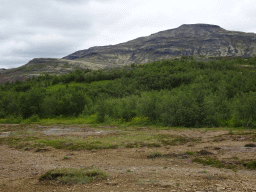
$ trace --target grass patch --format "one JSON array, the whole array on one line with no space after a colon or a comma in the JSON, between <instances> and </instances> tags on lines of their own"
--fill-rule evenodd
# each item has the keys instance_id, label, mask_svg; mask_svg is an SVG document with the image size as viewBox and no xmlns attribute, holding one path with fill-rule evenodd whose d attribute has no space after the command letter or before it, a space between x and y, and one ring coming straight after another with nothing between
<instances>
[{"instance_id":1,"label":"grass patch","mask_svg":"<svg viewBox=\"0 0 256 192\"><path fill-rule=\"evenodd\" d=\"M83 149L87 150L98 149L114 149L118 148L118 145L108 142L104 142L104 141L88 139L89 140L79 139L81 140L71 139L52 139L50 140L39 140L39 142L47 146L50 146L57 149L62 149L75 150L79 150Z\"/></svg>"},{"instance_id":2,"label":"grass patch","mask_svg":"<svg viewBox=\"0 0 256 192\"><path fill-rule=\"evenodd\" d=\"M54 118L40 119L38 123L42 125L47 125L62 124L66 125L77 124L91 124L96 122L96 114L84 117L60 117Z\"/></svg>"},{"instance_id":3,"label":"grass patch","mask_svg":"<svg viewBox=\"0 0 256 192\"><path fill-rule=\"evenodd\" d=\"M192 160L192 162L196 162L204 165L210 165L214 167L221 168L225 168L225 164L224 164L220 161L216 159L212 158L206 158L204 159L200 158L196 158Z\"/></svg>"},{"instance_id":4,"label":"grass patch","mask_svg":"<svg viewBox=\"0 0 256 192\"><path fill-rule=\"evenodd\" d=\"M7 123L7 119L5 119L1 118L0 120L0 124L6 124Z\"/></svg>"},{"instance_id":5,"label":"grass patch","mask_svg":"<svg viewBox=\"0 0 256 192\"><path fill-rule=\"evenodd\" d=\"M177 145L181 145L185 144L189 142L197 142L201 140L200 138L191 138L182 136L174 135L172 135L160 134L156 136L157 140L161 142L164 146L169 145L173 145L171 146Z\"/></svg>"},{"instance_id":6,"label":"grass patch","mask_svg":"<svg viewBox=\"0 0 256 192\"><path fill-rule=\"evenodd\" d=\"M196 162L204 165L208 165L219 168L234 169L234 170L237 169L237 165L233 164L231 164L219 161L218 159L207 157L209 158L196 158L192 160L192 162Z\"/></svg>"},{"instance_id":7,"label":"grass patch","mask_svg":"<svg viewBox=\"0 0 256 192\"><path fill-rule=\"evenodd\" d=\"M194 155L196 153L194 152L188 151L184 152L189 155Z\"/></svg>"},{"instance_id":8,"label":"grass patch","mask_svg":"<svg viewBox=\"0 0 256 192\"><path fill-rule=\"evenodd\" d=\"M228 136L229 135L255 135L255 132L254 131L250 131L238 130L237 131L229 130Z\"/></svg>"},{"instance_id":9,"label":"grass patch","mask_svg":"<svg viewBox=\"0 0 256 192\"><path fill-rule=\"evenodd\" d=\"M47 136L35 132L31 132L32 135L25 131L19 132L12 132L11 136L7 137L0 137L0 144L6 144L10 146L18 149L31 148L37 148L39 149L48 146L58 149L79 150L83 149L87 150L98 149L115 149L121 146L127 147L128 148L148 146L149 147L160 147L161 143L155 140L151 134L146 134L145 131L124 132L95 136L65 136L67 137L59 136Z\"/></svg>"},{"instance_id":10,"label":"grass patch","mask_svg":"<svg viewBox=\"0 0 256 192\"><path fill-rule=\"evenodd\" d=\"M64 124L62 125L80 124L96 124L96 114L93 114L93 115L82 117L64 117L60 116L55 118L45 118L41 119L37 116L31 116L31 117L27 119L23 119L19 117L9 117L5 119L0 119L0 124L34 124L47 125Z\"/></svg>"},{"instance_id":11,"label":"grass patch","mask_svg":"<svg viewBox=\"0 0 256 192\"><path fill-rule=\"evenodd\" d=\"M237 157L230 158L225 160L229 160L231 159L233 161L221 161L217 159L208 157L206 158L196 158L192 160L192 162L196 162L204 165L208 165L219 168L231 169L235 172L237 172L238 167L240 169L246 168L252 170L256 170L256 160L247 161L247 163L244 162L244 160L240 161L239 161Z\"/></svg>"},{"instance_id":12,"label":"grass patch","mask_svg":"<svg viewBox=\"0 0 256 192\"><path fill-rule=\"evenodd\" d=\"M151 147L161 147L161 144L159 143L149 143L141 141L136 141L133 143L128 143L124 146L127 148L133 148L146 147L144 146Z\"/></svg>"},{"instance_id":13,"label":"grass patch","mask_svg":"<svg viewBox=\"0 0 256 192\"><path fill-rule=\"evenodd\" d=\"M155 151L157 152L153 152L148 155L147 154L147 158L152 158L150 159L157 158L176 158L185 159L189 157L189 155L196 154L192 152L191 153L189 152L176 153L171 153L163 154L159 152Z\"/></svg>"},{"instance_id":14,"label":"grass patch","mask_svg":"<svg viewBox=\"0 0 256 192\"><path fill-rule=\"evenodd\" d=\"M218 136L215 136L213 140L213 142L220 142L226 140L225 137L224 139L222 135Z\"/></svg>"},{"instance_id":15,"label":"grass patch","mask_svg":"<svg viewBox=\"0 0 256 192\"><path fill-rule=\"evenodd\" d=\"M33 129L37 130L34 125L27 126L19 125L17 128L11 128L15 130L11 132L9 137L0 137L0 144L6 144L10 146L18 149L31 148L37 148L39 149L48 146L58 149L79 150L106 149L115 149L119 147L133 148L148 147L150 148L155 147L159 147L167 145L174 145L183 144L187 142L193 141L197 141L197 139L173 135L159 135L156 130L148 130L145 126L145 129L138 129L133 127L123 128L119 128L123 131L117 131L118 127L112 128L107 127L110 132L113 128L114 132L104 135L90 136L90 137L82 135L70 136L58 136L50 135L52 136L47 136L42 133L34 131L27 131ZM103 129L106 127L104 126L98 126L94 125L96 130ZM9 129L5 128L3 129L6 131ZM17 131L18 128L23 130Z\"/></svg>"},{"instance_id":16,"label":"grass patch","mask_svg":"<svg viewBox=\"0 0 256 192\"><path fill-rule=\"evenodd\" d=\"M72 168L59 168L52 170L49 171L43 175L38 179L41 181L51 181L55 182L59 184L71 184L69 185L78 184L84 184L89 183L95 180L106 179L107 177L106 173L98 169L93 168L95 167L90 167L88 168L82 168L78 169Z\"/></svg>"},{"instance_id":17,"label":"grass patch","mask_svg":"<svg viewBox=\"0 0 256 192\"><path fill-rule=\"evenodd\" d=\"M250 169L251 170L256 170L256 160L252 160L254 161L250 161L250 162L246 164L246 168Z\"/></svg>"},{"instance_id":18,"label":"grass patch","mask_svg":"<svg viewBox=\"0 0 256 192\"><path fill-rule=\"evenodd\" d=\"M235 131L229 130L229 133L213 137L213 142L219 142L232 139L233 141L244 140L248 140L252 142L254 142L256 139L256 134L253 132L237 131Z\"/></svg>"},{"instance_id":19,"label":"grass patch","mask_svg":"<svg viewBox=\"0 0 256 192\"><path fill-rule=\"evenodd\" d=\"M148 156L147 154L147 158L152 159L152 158L156 158L163 157L163 154L157 151L153 152L151 152Z\"/></svg>"},{"instance_id":20,"label":"grass patch","mask_svg":"<svg viewBox=\"0 0 256 192\"><path fill-rule=\"evenodd\" d=\"M18 149L24 149L30 147L37 148L41 148L46 146L38 141L39 138L38 137L30 136L23 137L19 136L9 136L11 137L0 138L0 144L6 144L11 147Z\"/></svg>"}]
</instances>

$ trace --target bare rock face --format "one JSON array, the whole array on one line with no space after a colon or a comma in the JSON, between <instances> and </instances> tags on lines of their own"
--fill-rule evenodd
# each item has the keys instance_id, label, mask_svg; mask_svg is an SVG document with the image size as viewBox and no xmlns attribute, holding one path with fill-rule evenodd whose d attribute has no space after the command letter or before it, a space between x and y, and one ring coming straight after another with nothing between
<instances>
[{"instance_id":1,"label":"bare rock face","mask_svg":"<svg viewBox=\"0 0 256 192\"><path fill-rule=\"evenodd\" d=\"M192 24L188 25L184 24L177 28L159 32L146 37L141 37L128 42L115 45L107 46L94 47L84 50L78 51L63 58L62 59L84 61L98 64L111 65L115 64L124 65L134 63L142 64L145 63L163 59L170 59L174 57L189 56L212 56L210 57L219 56L240 56L247 57L256 55L256 34L233 31L228 31L216 25L202 24Z\"/></svg>"}]
</instances>

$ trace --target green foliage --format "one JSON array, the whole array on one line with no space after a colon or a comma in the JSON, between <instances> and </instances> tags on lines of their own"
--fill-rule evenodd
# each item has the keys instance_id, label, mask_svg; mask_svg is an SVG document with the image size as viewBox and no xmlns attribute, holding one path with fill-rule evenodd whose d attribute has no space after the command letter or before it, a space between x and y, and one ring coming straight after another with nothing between
<instances>
[{"instance_id":1,"label":"green foliage","mask_svg":"<svg viewBox=\"0 0 256 192\"><path fill-rule=\"evenodd\" d=\"M236 127L240 126L256 128L256 113L255 109L256 105L256 92L250 92L248 93L242 93L236 96L233 101L233 112L232 114L233 116L230 122L231 124L232 125Z\"/></svg>"},{"instance_id":2,"label":"green foliage","mask_svg":"<svg viewBox=\"0 0 256 192\"><path fill-rule=\"evenodd\" d=\"M60 82L60 78L59 80L58 76L54 76L51 82L51 85L54 85L59 83Z\"/></svg>"},{"instance_id":3,"label":"green foliage","mask_svg":"<svg viewBox=\"0 0 256 192\"><path fill-rule=\"evenodd\" d=\"M21 123L22 121L22 117L18 116L20 117L8 116L5 122L5 123L14 124Z\"/></svg>"},{"instance_id":4,"label":"green foliage","mask_svg":"<svg viewBox=\"0 0 256 192\"><path fill-rule=\"evenodd\" d=\"M18 98L18 107L20 114L23 118L27 118L35 114L41 115L41 105L43 101L45 94L45 90L41 88L33 88L27 92L21 93Z\"/></svg>"},{"instance_id":5,"label":"green foliage","mask_svg":"<svg viewBox=\"0 0 256 192\"><path fill-rule=\"evenodd\" d=\"M27 119L21 122L26 123L33 123L41 121L40 120L39 116L36 114L34 114Z\"/></svg>"},{"instance_id":6,"label":"green foliage","mask_svg":"<svg viewBox=\"0 0 256 192\"><path fill-rule=\"evenodd\" d=\"M256 160L252 160L254 161L251 161L248 163L246 165L247 168L252 170L256 170Z\"/></svg>"},{"instance_id":7,"label":"green foliage","mask_svg":"<svg viewBox=\"0 0 256 192\"><path fill-rule=\"evenodd\" d=\"M161 94L159 94L156 92L144 92L143 94L142 92L140 99L138 100L137 109L138 112L137 113L139 116L146 117L151 121L156 122L158 119L159 121L160 115L158 106L161 102Z\"/></svg>"},{"instance_id":8,"label":"green foliage","mask_svg":"<svg viewBox=\"0 0 256 192\"><path fill-rule=\"evenodd\" d=\"M20 81L13 83L8 82L0 87L0 118L5 119L9 122L12 122L19 118L28 119L26 122L32 122L30 116L36 117L36 122L41 118L55 118L60 116L67 117L82 117L86 118L94 115L93 122L104 123L118 122L136 124L154 124L168 126L201 127L225 126L236 127L247 127L254 128L256 125L256 114L254 109L256 102L256 81L254 64L256 63L256 57L248 58L235 58L229 57L221 58L206 58L208 62L199 61L191 57L182 57L181 59L157 61L152 63L141 65L132 64L123 68L108 69L93 71L88 69L84 71L77 70L69 74L57 76L53 76L46 74L37 77L33 77L24 82Z\"/></svg>"},{"instance_id":9,"label":"green foliage","mask_svg":"<svg viewBox=\"0 0 256 192\"><path fill-rule=\"evenodd\" d=\"M2 91L4 92L0 92L0 118L5 118L11 116L18 116L18 104L17 106L18 100L18 93L13 91Z\"/></svg>"},{"instance_id":10,"label":"green foliage","mask_svg":"<svg viewBox=\"0 0 256 192\"><path fill-rule=\"evenodd\" d=\"M189 87L186 86L181 89L170 92L162 97L163 102L161 108L162 113L161 114L164 125L175 126L195 127L199 127L207 125L211 126L217 124L214 120L214 108L213 101L211 97L209 97L210 93L207 93L205 87L196 85Z\"/></svg>"},{"instance_id":11,"label":"green foliage","mask_svg":"<svg viewBox=\"0 0 256 192\"><path fill-rule=\"evenodd\" d=\"M148 117L138 117L136 116L132 118L129 124L132 125L145 125L149 124L150 120Z\"/></svg>"}]
</instances>

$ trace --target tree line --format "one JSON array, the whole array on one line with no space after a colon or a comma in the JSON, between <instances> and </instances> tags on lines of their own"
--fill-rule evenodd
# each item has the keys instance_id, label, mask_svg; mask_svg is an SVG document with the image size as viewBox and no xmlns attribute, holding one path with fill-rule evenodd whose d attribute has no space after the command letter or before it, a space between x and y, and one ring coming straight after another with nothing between
<instances>
[{"instance_id":1,"label":"tree line","mask_svg":"<svg viewBox=\"0 0 256 192\"><path fill-rule=\"evenodd\" d=\"M60 116L69 117L84 117L96 114L98 122L104 122L119 119L126 121L130 121L137 117L146 118L149 123L167 126L202 127L208 127L229 126L236 127L240 126L249 127L256 127L256 121L256 80L255 71L256 57L246 58L219 58L211 59L206 62L193 60L193 57L183 57L180 59L168 60L164 60L141 65L132 64L123 68L118 68L92 71L88 69L84 71L80 70L67 74L58 76L53 76L46 74L36 77L31 78L24 82L18 81L11 83L8 82L0 86L0 118L7 118L11 117L25 119L35 115L41 118L55 118Z\"/></svg>"}]
</instances>

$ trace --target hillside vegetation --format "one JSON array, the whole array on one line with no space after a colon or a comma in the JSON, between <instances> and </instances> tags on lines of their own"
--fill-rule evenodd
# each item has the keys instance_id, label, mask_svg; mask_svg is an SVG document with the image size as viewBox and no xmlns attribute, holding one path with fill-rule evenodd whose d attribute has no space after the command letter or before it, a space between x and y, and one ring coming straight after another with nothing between
<instances>
[{"instance_id":1,"label":"hillside vegetation","mask_svg":"<svg viewBox=\"0 0 256 192\"><path fill-rule=\"evenodd\" d=\"M159 61L142 65L133 64L122 68L118 68L93 71L87 70L86 71L78 70L69 74L58 76L52 76L48 74L31 78L24 82L18 81L11 83L8 82L0 86L0 122L5 123L15 123L40 121L40 119L67 118L93 119L91 123L101 123L126 122L142 124L153 124L165 126L200 127L217 127L221 126L240 127L256 127L256 80L254 64L256 64L256 57L246 58L219 58L209 59L208 62L196 61L191 57L183 57L180 59Z\"/></svg>"}]
</instances>

